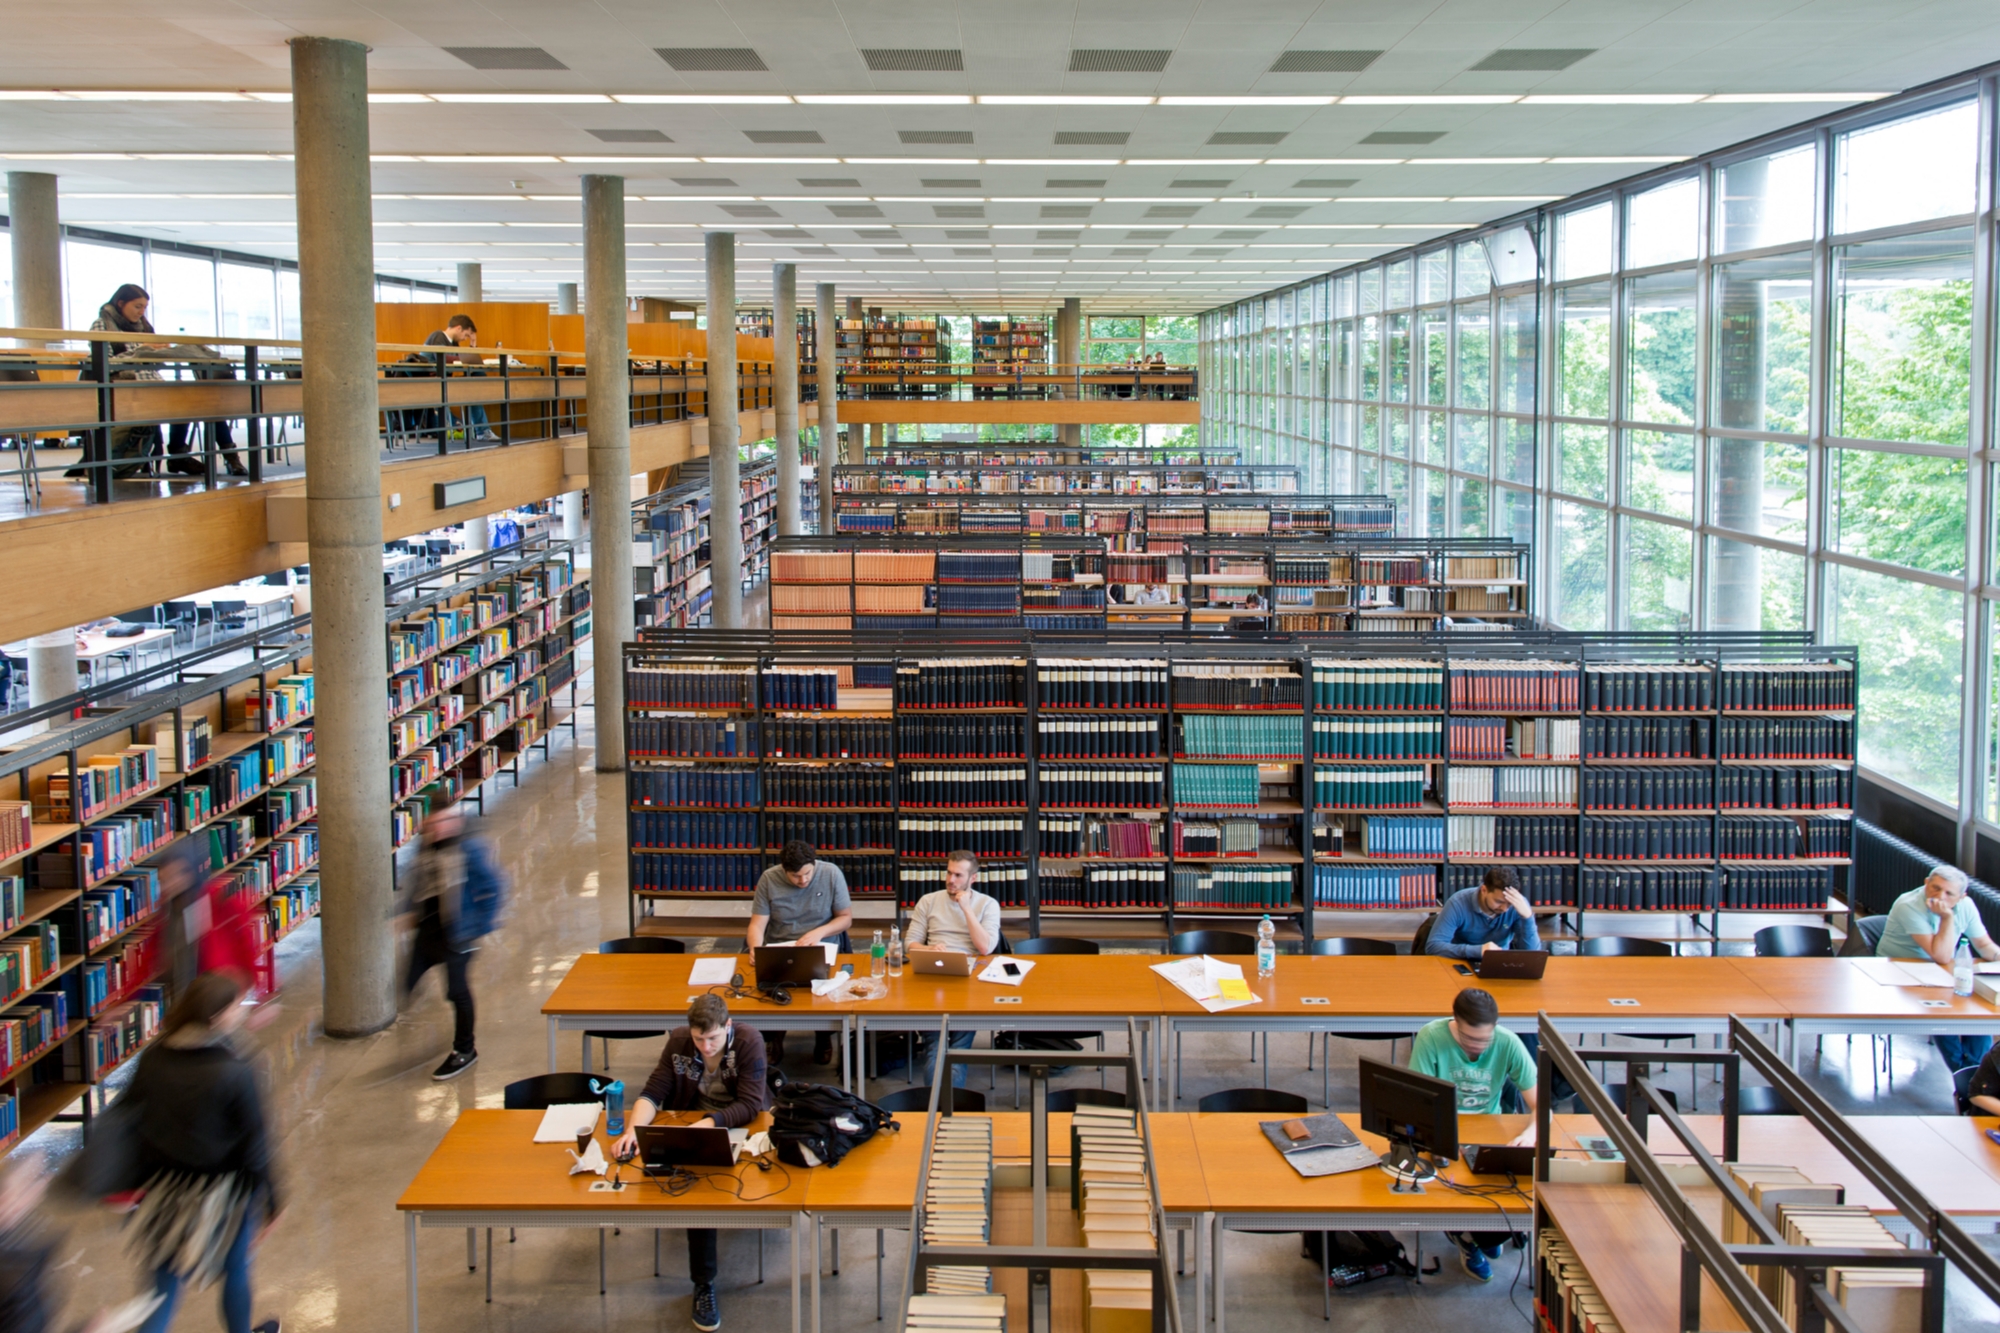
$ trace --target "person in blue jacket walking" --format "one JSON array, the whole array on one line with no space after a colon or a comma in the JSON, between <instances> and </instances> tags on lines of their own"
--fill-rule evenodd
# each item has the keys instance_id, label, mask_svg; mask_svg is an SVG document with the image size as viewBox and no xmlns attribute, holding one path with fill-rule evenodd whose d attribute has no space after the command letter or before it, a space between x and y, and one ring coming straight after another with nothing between
<instances>
[{"instance_id":1,"label":"person in blue jacket walking","mask_svg":"<svg viewBox=\"0 0 2000 1333\"><path fill-rule=\"evenodd\" d=\"M505 885L485 843L466 834L462 809L454 803L432 812L424 826L420 850L413 869L413 906L416 918L414 945L403 989L406 1000L427 971L440 964L446 969L446 994L455 1012L453 1049L431 1076L439 1082L457 1077L476 1062L474 1000L469 979L470 963L480 941L497 927L505 899Z\"/></svg>"}]
</instances>

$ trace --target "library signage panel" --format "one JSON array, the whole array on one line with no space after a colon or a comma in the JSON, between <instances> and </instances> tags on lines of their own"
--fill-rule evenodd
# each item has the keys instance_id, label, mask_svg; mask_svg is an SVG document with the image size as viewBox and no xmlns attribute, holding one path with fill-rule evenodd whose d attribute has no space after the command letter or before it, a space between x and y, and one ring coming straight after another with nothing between
<instances>
[{"instance_id":1,"label":"library signage panel","mask_svg":"<svg viewBox=\"0 0 2000 1333\"><path fill-rule=\"evenodd\" d=\"M487 492L485 475L435 483L434 490L435 507L440 510L484 499Z\"/></svg>"}]
</instances>

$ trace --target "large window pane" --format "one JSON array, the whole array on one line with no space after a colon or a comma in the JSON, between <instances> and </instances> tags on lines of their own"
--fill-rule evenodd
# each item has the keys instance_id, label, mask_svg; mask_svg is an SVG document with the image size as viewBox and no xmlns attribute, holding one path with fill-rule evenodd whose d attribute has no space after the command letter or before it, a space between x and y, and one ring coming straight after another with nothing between
<instances>
[{"instance_id":1,"label":"large window pane","mask_svg":"<svg viewBox=\"0 0 2000 1333\"><path fill-rule=\"evenodd\" d=\"M1641 268L1695 258L1700 211L1698 180L1691 177L1632 196L1626 200L1626 268Z\"/></svg>"},{"instance_id":2,"label":"large window pane","mask_svg":"<svg viewBox=\"0 0 2000 1333\"><path fill-rule=\"evenodd\" d=\"M1605 627L1606 575L1606 511L1593 507L1558 501L1554 510L1556 559L1554 604L1547 613L1556 624L1575 631L1602 631Z\"/></svg>"},{"instance_id":3,"label":"large window pane","mask_svg":"<svg viewBox=\"0 0 2000 1333\"><path fill-rule=\"evenodd\" d=\"M1963 599L1958 593L1836 565L1832 570L1830 641L1859 646L1859 753L1862 764L1945 803L1955 803L1959 794L1957 774L1961 722Z\"/></svg>"},{"instance_id":4,"label":"large window pane","mask_svg":"<svg viewBox=\"0 0 2000 1333\"><path fill-rule=\"evenodd\" d=\"M1608 427L1556 422L1553 428L1556 441L1556 488L1566 493L1601 500L1608 498Z\"/></svg>"},{"instance_id":5,"label":"large window pane","mask_svg":"<svg viewBox=\"0 0 2000 1333\"><path fill-rule=\"evenodd\" d=\"M1438 405L1448 402L1449 370L1449 335L1451 312L1446 306L1419 311L1416 317L1416 335L1419 345L1420 385L1423 402Z\"/></svg>"},{"instance_id":6,"label":"large window pane","mask_svg":"<svg viewBox=\"0 0 2000 1333\"><path fill-rule=\"evenodd\" d=\"M1556 412L1560 415L1605 418L1609 416L1610 363L1610 287L1604 283L1564 289L1557 294L1559 329L1559 374Z\"/></svg>"},{"instance_id":7,"label":"large window pane","mask_svg":"<svg viewBox=\"0 0 2000 1333\"><path fill-rule=\"evenodd\" d=\"M1697 343L1695 312L1696 277L1692 269L1631 280L1626 284L1626 313L1627 401L1623 415L1628 419L1673 424L1693 424Z\"/></svg>"},{"instance_id":8,"label":"large window pane","mask_svg":"<svg viewBox=\"0 0 2000 1333\"><path fill-rule=\"evenodd\" d=\"M1406 463L1384 459L1380 465L1380 490L1392 500L1405 531L1413 531L1419 516L1411 505L1410 482L1410 469ZM1365 491L1373 488L1364 487Z\"/></svg>"},{"instance_id":9,"label":"large window pane","mask_svg":"<svg viewBox=\"0 0 2000 1333\"><path fill-rule=\"evenodd\" d=\"M1730 164L1716 172L1717 194L1718 253L1738 251L1812 239L1814 232L1816 146L1808 144L1779 153Z\"/></svg>"},{"instance_id":10,"label":"large window pane","mask_svg":"<svg viewBox=\"0 0 2000 1333\"><path fill-rule=\"evenodd\" d=\"M300 309L300 284L298 271L294 269L281 269L278 273L279 303L281 322L280 337L297 341L302 335L302 323ZM1193 350L1190 346L1187 364L1193 364Z\"/></svg>"},{"instance_id":11,"label":"large window pane","mask_svg":"<svg viewBox=\"0 0 2000 1333\"><path fill-rule=\"evenodd\" d=\"M1807 451L1803 444L1711 437L1709 444L1711 484L1711 521L1716 525L1745 532L1803 543L1806 535Z\"/></svg>"},{"instance_id":12,"label":"large window pane","mask_svg":"<svg viewBox=\"0 0 2000 1333\"><path fill-rule=\"evenodd\" d=\"M1408 308L1412 303L1413 287L1413 261L1406 258L1386 266L1384 307L1392 310Z\"/></svg>"},{"instance_id":13,"label":"large window pane","mask_svg":"<svg viewBox=\"0 0 2000 1333\"><path fill-rule=\"evenodd\" d=\"M1382 473L1382 463L1378 454L1366 453L1355 455L1355 492L1361 494L1388 493ZM1407 512L1402 504L1398 502L1399 529L1406 531L1406 520L1401 517Z\"/></svg>"},{"instance_id":14,"label":"large window pane","mask_svg":"<svg viewBox=\"0 0 2000 1333\"><path fill-rule=\"evenodd\" d=\"M1426 468L1420 468L1414 486L1421 492L1412 498L1424 506L1424 524L1422 534L1430 536L1443 536L1448 534L1447 509L1448 479L1445 473Z\"/></svg>"},{"instance_id":15,"label":"large window pane","mask_svg":"<svg viewBox=\"0 0 2000 1333\"><path fill-rule=\"evenodd\" d=\"M1623 587L1626 603L1623 628L1635 631L1676 631L1691 628L1692 531L1686 529L1628 518L1624 523Z\"/></svg>"},{"instance_id":16,"label":"large window pane","mask_svg":"<svg viewBox=\"0 0 2000 1333\"><path fill-rule=\"evenodd\" d=\"M1836 251L1836 325L1832 434L1854 438L1964 444L1969 430L1972 261L1969 230L1960 229L1924 236L1900 237Z\"/></svg>"},{"instance_id":17,"label":"large window pane","mask_svg":"<svg viewBox=\"0 0 2000 1333\"><path fill-rule=\"evenodd\" d=\"M1446 300L1450 297L1449 283L1450 249L1440 248L1421 255L1418 260L1418 287L1417 304L1425 305Z\"/></svg>"},{"instance_id":18,"label":"large window pane","mask_svg":"<svg viewBox=\"0 0 2000 1333\"><path fill-rule=\"evenodd\" d=\"M272 269L222 263L217 265L218 283L221 294L221 333L239 336L277 336L277 317L274 273Z\"/></svg>"},{"instance_id":19,"label":"large window pane","mask_svg":"<svg viewBox=\"0 0 2000 1333\"><path fill-rule=\"evenodd\" d=\"M1444 467L1449 463L1448 419L1444 413L1418 413L1416 417L1416 433L1421 445L1421 461L1431 466Z\"/></svg>"},{"instance_id":20,"label":"large window pane","mask_svg":"<svg viewBox=\"0 0 2000 1333\"><path fill-rule=\"evenodd\" d=\"M1536 296L1528 294L1501 301L1499 314L1498 383L1496 404L1501 411L1526 415L1537 412L1538 309Z\"/></svg>"},{"instance_id":21,"label":"large window pane","mask_svg":"<svg viewBox=\"0 0 2000 1333\"><path fill-rule=\"evenodd\" d=\"M211 336L217 332L215 266L210 259L157 251L152 257L150 321L159 332Z\"/></svg>"},{"instance_id":22,"label":"large window pane","mask_svg":"<svg viewBox=\"0 0 2000 1333\"><path fill-rule=\"evenodd\" d=\"M1462 408L1486 408L1491 402L1490 384L1492 374L1490 312L1487 302L1478 301L1460 305L1456 311L1457 361L1455 403Z\"/></svg>"},{"instance_id":23,"label":"large window pane","mask_svg":"<svg viewBox=\"0 0 2000 1333\"><path fill-rule=\"evenodd\" d=\"M1805 561L1804 556L1713 536L1710 540L1707 572L1709 629L1717 631L1799 631L1805 627Z\"/></svg>"},{"instance_id":24,"label":"large window pane","mask_svg":"<svg viewBox=\"0 0 2000 1333\"><path fill-rule=\"evenodd\" d=\"M1360 320L1359 328L1360 376L1361 398L1376 402L1381 397L1380 340L1380 316L1370 315Z\"/></svg>"},{"instance_id":25,"label":"large window pane","mask_svg":"<svg viewBox=\"0 0 2000 1333\"><path fill-rule=\"evenodd\" d=\"M1964 570L1967 509L1967 465L1963 459L1910 455L1855 449L1829 450L1829 523L1832 547L1843 552L1938 573L1956 573Z\"/></svg>"},{"instance_id":26,"label":"large window pane","mask_svg":"<svg viewBox=\"0 0 2000 1333\"><path fill-rule=\"evenodd\" d=\"M64 273L67 289L67 327L77 330L88 329L117 288L128 283L144 286L144 255L136 248L92 244L70 240L64 243Z\"/></svg>"},{"instance_id":27,"label":"large window pane","mask_svg":"<svg viewBox=\"0 0 2000 1333\"><path fill-rule=\"evenodd\" d=\"M1454 455L1453 466L1460 471L1483 475L1488 471L1490 451L1489 447L1488 418L1461 414L1454 418Z\"/></svg>"},{"instance_id":28,"label":"large window pane","mask_svg":"<svg viewBox=\"0 0 2000 1333\"><path fill-rule=\"evenodd\" d=\"M1692 520L1695 483L1695 443L1693 434L1677 432L1628 430L1624 455L1626 477L1623 502L1628 506Z\"/></svg>"},{"instance_id":29,"label":"large window pane","mask_svg":"<svg viewBox=\"0 0 2000 1333\"><path fill-rule=\"evenodd\" d=\"M1393 313L1387 316L1386 363L1385 367L1386 399L1391 402L1410 402L1411 353L1411 316L1406 313Z\"/></svg>"},{"instance_id":30,"label":"large window pane","mask_svg":"<svg viewBox=\"0 0 2000 1333\"><path fill-rule=\"evenodd\" d=\"M1720 265L1715 269L1714 425L1727 429L1805 434L1810 381L1811 323L1811 256L1801 253Z\"/></svg>"},{"instance_id":31,"label":"large window pane","mask_svg":"<svg viewBox=\"0 0 2000 1333\"><path fill-rule=\"evenodd\" d=\"M1973 211L1978 159L1977 102L1969 101L1944 109L1844 134L1836 142L1835 232L1843 234Z\"/></svg>"},{"instance_id":32,"label":"large window pane","mask_svg":"<svg viewBox=\"0 0 2000 1333\"><path fill-rule=\"evenodd\" d=\"M1611 205L1607 203L1562 214L1558 219L1557 276L1558 281L1607 273L1612 269L1613 238Z\"/></svg>"},{"instance_id":33,"label":"large window pane","mask_svg":"<svg viewBox=\"0 0 2000 1333\"><path fill-rule=\"evenodd\" d=\"M1529 485L1534 484L1536 426L1534 420L1507 418L1497 421L1496 428L1500 434L1500 454L1494 471L1497 478Z\"/></svg>"},{"instance_id":34,"label":"large window pane","mask_svg":"<svg viewBox=\"0 0 2000 1333\"><path fill-rule=\"evenodd\" d=\"M1474 241L1461 243L1456 252L1454 295L1458 297L1481 296L1490 290L1492 280L1490 267L1482 243Z\"/></svg>"},{"instance_id":35,"label":"large window pane","mask_svg":"<svg viewBox=\"0 0 2000 1333\"><path fill-rule=\"evenodd\" d=\"M1487 482L1455 477L1452 481L1454 496L1454 517L1453 536L1483 537L1488 535L1489 514Z\"/></svg>"},{"instance_id":36,"label":"large window pane","mask_svg":"<svg viewBox=\"0 0 2000 1333\"><path fill-rule=\"evenodd\" d=\"M1494 487L1496 510L1492 535L1523 543L1534 541L1534 497L1531 491L1502 487Z\"/></svg>"}]
</instances>

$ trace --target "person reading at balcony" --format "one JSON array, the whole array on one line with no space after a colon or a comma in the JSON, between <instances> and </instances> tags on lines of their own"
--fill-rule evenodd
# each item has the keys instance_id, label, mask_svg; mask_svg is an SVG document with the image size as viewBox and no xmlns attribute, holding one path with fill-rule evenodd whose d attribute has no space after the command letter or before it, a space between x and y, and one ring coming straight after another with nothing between
<instances>
[{"instance_id":1,"label":"person reading at balcony","mask_svg":"<svg viewBox=\"0 0 2000 1333\"><path fill-rule=\"evenodd\" d=\"M455 428L466 429L470 443L486 444L499 443L499 437L490 428L485 408L478 403L462 408L449 409ZM425 345L478 346L476 325L470 316L461 313L450 316L445 329L434 332L426 338ZM434 363L441 369L445 363L463 363L468 359L462 354L433 354ZM468 377L483 377L484 371L466 371Z\"/></svg>"}]
</instances>

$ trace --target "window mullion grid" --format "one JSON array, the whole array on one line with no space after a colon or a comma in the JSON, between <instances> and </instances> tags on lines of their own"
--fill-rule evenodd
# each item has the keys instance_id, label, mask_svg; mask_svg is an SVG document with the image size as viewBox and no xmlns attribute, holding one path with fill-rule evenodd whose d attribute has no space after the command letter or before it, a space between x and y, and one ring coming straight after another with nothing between
<instances>
[{"instance_id":1,"label":"window mullion grid","mask_svg":"<svg viewBox=\"0 0 2000 1333\"><path fill-rule=\"evenodd\" d=\"M1823 561L1828 513L1828 479L1826 443L1830 405L1833 316L1831 249L1827 239L1830 228L1833 136L1823 128L1818 137L1815 172L1815 232L1812 249L1812 289L1807 426L1806 593L1806 628L1823 642L1826 634L1826 570Z\"/></svg>"},{"instance_id":2,"label":"window mullion grid","mask_svg":"<svg viewBox=\"0 0 2000 1333\"><path fill-rule=\"evenodd\" d=\"M1619 424L1626 416L1627 384L1627 305L1623 265L1625 246L1625 199L1615 194L1610 203L1614 267L1610 279L1609 379L1607 405L1607 496L1610 501L1607 521L1606 580L1606 628L1615 632L1626 627L1628 609L1624 591L1627 582L1623 556L1626 521L1620 514L1625 490L1624 433Z\"/></svg>"},{"instance_id":3,"label":"window mullion grid","mask_svg":"<svg viewBox=\"0 0 2000 1333\"><path fill-rule=\"evenodd\" d=\"M1712 397L1710 379L1714 362L1715 335L1712 271L1715 171L1712 163L1705 163L1697 175L1698 222L1696 235L1695 346L1693 425L1694 466L1690 513L1696 534L1691 552L1689 624L1702 631L1709 628L1707 580L1709 565L1708 543L1698 535L1709 514L1711 451L1708 444Z\"/></svg>"},{"instance_id":4,"label":"window mullion grid","mask_svg":"<svg viewBox=\"0 0 2000 1333\"><path fill-rule=\"evenodd\" d=\"M1540 535L1539 548L1546 557L1536 562L1536 575L1545 618L1553 606L1559 560L1552 495L1555 488L1555 451L1552 440L1557 368L1554 358L1555 333L1553 325L1555 256L1553 252L1556 232L1552 214L1545 208L1536 214L1536 227L1540 267L1534 289L1535 305L1534 343L1536 360L1534 380L1535 466L1537 505L1534 530Z\"/></svg>"},{"instance_id":5,"label":"window mullion grid","mask_svg":"<svg viewBox=\"0 0 2000 1333\"><path fill-rule=\"evenodd\" d=\"M1976 820L1986 803L1987 774L1984 759L1990 723L1990 644L1978 589L1992 580L1992 536L1987 529L1993 509L1992 469L1973 461L1968 496L1967 534L1971 547L1967 553L1968 593L1964 600L1963 664L1961 679L1965 690L1961 736L1958 832L1959 865L1976 863ZM1977 461L1992 447L1995 292L1994 222L1995 80L1981 79L1971 308L1968 454Z\"/></svg>"}]
</instances>

